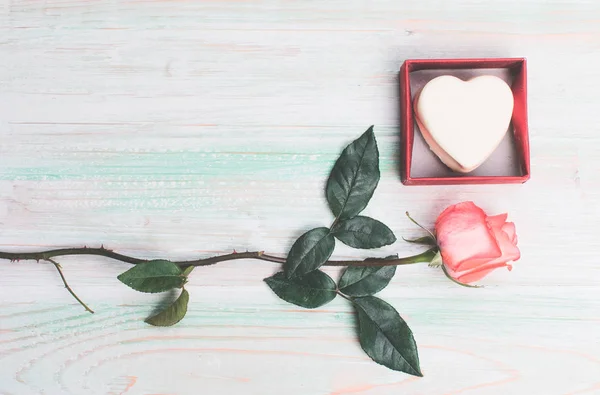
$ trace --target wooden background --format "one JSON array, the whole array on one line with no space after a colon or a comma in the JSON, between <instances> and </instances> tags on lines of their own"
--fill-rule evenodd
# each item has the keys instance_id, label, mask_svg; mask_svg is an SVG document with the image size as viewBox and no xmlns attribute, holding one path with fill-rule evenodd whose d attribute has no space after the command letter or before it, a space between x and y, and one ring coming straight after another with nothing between
<instances>
[{"instance_id":1,"label":"wooden background","mask_svg":"<svg viewBox=\"0 0 600 395\"><path fill-rule=\"evenodd\" d=\"M204 394L373 395L394 393L422 395L479 394L600 395L600 240L600 134L598 86L600 82L600 3L595 0L420 0L242 1L0 0L0 249L18 251L64 246L101 245L141 257L193 258L245 249L284 254L297 236L312 227L332 223L322 189L327 175L342 147L374 123L381 153L382 181L366 213L383 220L401 237L421 234L404 217L405 209L429 227L445 206L470 198L491 213L508 212L517 225L522 256L512 272L501 271L485 279L486 289L462 289L425 265L399 268L393 283L380 294L397 308L416 334L424 377L416 378L386 369L368 360L356 340L352 308L341 298L316 311L306 311L278 300L261 280L278 269L277 265L254 261L231 262L194 271L189 289L191 296L189 315L175 328L157 329L143 323L161 297L136 293L115 280L129 266L102 258L74 257L59 259L73 288L97 313L90 316L69 296L51 264L0 262L0 394ZM521 186L402 187L398 175L399 128L397 71L407 57L528 57L532 180ZM394 246L368 254L338 246L336 258L413 254L420 250L399 240Z\"/></svg>"}]
</instances>

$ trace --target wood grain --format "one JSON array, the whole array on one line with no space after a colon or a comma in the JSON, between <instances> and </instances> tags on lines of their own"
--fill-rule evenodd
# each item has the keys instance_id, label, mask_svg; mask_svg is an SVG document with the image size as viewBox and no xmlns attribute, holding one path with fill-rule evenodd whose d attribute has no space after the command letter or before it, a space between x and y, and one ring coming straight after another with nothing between
<instances>
[{"instance_id":1,"label":"wood grain","mask_svg":"<svg viewBox=\"0 0 600 395\"><path fill-rule=\"evenodd\" d=\"M51 264L0 262L0 394L364 394L532 394L549 395L600 394L600 302L597 228L600 224L600 127L597 119L600 48L600 3L593 1L540 0L302 1L190 1L0 0L0 248L14 251L66 246L101 245L142 257L190 258L246 249L284 253L304 230L332 222L322 191L327 173L344 145L374 123L381 154L382 181L366 214L385 220L399 237L419 234L404 217L405 209L429 227L446 205L470 198L491 213L508 212L516 223L523 256L512 272L497 272L485 280L486 289L461 289L427 266L401 267L392 283L381 295L398 309L416 334L424 377L419 379L387 370L369 361L356 342L353 313L342 299L315 311L302 311L277 299L261 281L277 269L276 265L249 260L194 270L190 287L190 312L176 328L153 328L142 323L162 296L141 295L119 284L115 277L128 266L96 257L68 257L60 260L72 288L98 313L89 316L68 294ZM471 56L528 57L532 179L526 185L403 188L398 175L399 134L397 73L404 58ZM418 248L399 242L376 253L414 254ZM335 258L368 256L351 248L337 247Z\"/></svg>"}]
</instances>

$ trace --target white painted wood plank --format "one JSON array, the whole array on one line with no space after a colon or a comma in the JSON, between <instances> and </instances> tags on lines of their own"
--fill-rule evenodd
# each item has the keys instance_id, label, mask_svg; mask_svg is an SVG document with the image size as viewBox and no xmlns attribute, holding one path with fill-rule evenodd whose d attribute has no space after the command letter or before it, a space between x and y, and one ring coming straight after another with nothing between
<instances>
[{"instance_id":1,"label":"white painted wood plank","mask_svg":"<svg viewBox=\"0 0 600 395\"><path fill-rule=\"evenodd\" d=\"M189 314L176 328L149 328L143 321L160 297L138 294L124 287L114 277L128 266L95 257L68 257L60 260L73 287L98 313L91 317L73 302L49 264L0 262L0 394L97 394L390 394L600 394L599 280L597 228L600 224L600 127L596 119L600 29L600 3L595 1L493 0L358 1L168 1L0 0L0 249L17 250L100 244L141 257L189 258L249 248L283 254L300 232L332 221L322 192L326 176L341 147L374 123L381 152L382 181L366 214L383 219L400 236L418 234L404 216L405 209L429 227L446 205L471 198L491 213L508 211L516 223L523 256L512 272L493 273L482 290L459 289L427 266L403 267L381 296L396 306L416 334L425 378L414 378L376 366L359 350L350 308L340 299L318 311L309 313L277 300L260 280L277 270L276 264L242 261L194 271ZM400 184L398 170L399 121L397 71L407 57L527 56L529 63L529 98L533 180L524 185L409 188ZM399 242L376 253L415 253L417 248ZM338 246L336 258L373 255Z\"/></svg>"}]
</instances>

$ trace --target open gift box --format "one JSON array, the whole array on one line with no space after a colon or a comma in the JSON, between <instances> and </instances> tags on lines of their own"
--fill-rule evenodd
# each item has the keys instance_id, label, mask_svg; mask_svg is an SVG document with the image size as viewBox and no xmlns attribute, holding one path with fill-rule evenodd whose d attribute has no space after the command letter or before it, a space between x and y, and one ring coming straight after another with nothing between
<instances>
[{"instance_id":1,"label":"open gift box","mask_svg":"<svg viewBox=\"0 0 600 395\"><path fill-rule=\"evenodd\" d=\"M525 183L530 177L530 160L527 113L527 81L526 58L490 58L488 59L446 59L406 60L400 69L401 109L401 135L402 141L401 166L401 177L404 185L492 184ZM415 121L413 102L414 97L427 82L441 75L452 75L466 81L479 75L494 75L505 80L512 89L514 100L512 119L508 131L500 144L485 162L472 172L464 174L455 172L445 166L431 150L423 138Z\"/></svg>"}]
</instances>

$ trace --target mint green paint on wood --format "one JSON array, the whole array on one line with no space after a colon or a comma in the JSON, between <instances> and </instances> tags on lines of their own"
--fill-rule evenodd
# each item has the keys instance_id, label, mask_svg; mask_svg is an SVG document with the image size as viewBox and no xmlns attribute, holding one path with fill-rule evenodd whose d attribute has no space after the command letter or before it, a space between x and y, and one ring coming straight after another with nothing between
<instances>
[{"instance_id":1,"label":"mint green paint on wood","mask_svg":"<svg viewBox=\"0 0 600 395\"><path fill-rule=\"evenodd\" d=\"M190 312L179 326L163 330L142 324L157 301L124 288L115 277L128 266L93 257L64 258L61 263L73 288L97 313L91 317L72 301L50 265L30 263L0 263L0 393L21 394L163 393L174 394L255 394L410 393L544 394L597 393L599 386L598 282L600 159L597 92L600 32L600 3L595 1L531 0L402 0L290 2L45 1L0 0L0 248L33 250L49 246L101 245L141 257L193 258L249 248L283 254L303 231L332 223L322 188L335 158L347 143L373 123L380 148L381 181L366 215L383 220L399 237L421 235L403 214L407 210L428 227L448 204L472 199L491 213L508 212L517 226L523 256L511 272L493 273L482 290L458 289L441 274L417 265L400 269L382 297L394 305L414 330L426 378L414 382L373 364L357 346L352 313L344 300L336 300L324 309L308 314L276 299L261 280L280 269L271 263L237 262L194 271L190 285ZM532 138L532 180L525 185L406 188L399 184L398 69L406 58L488 57L524 56L528 58L530 126ZM400 242L375 252L380 256L417 253L419 248ZM342 245L335 251L339 258L366 258L362 253Z\"/></svg>"}]
</instances>

